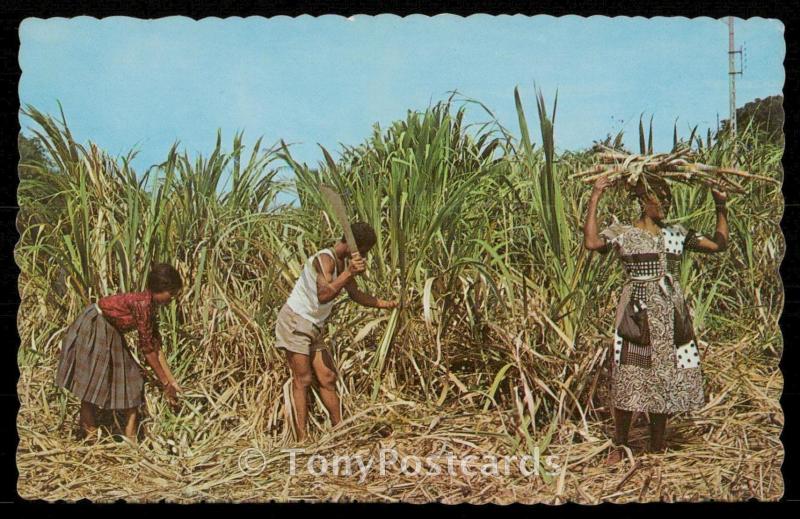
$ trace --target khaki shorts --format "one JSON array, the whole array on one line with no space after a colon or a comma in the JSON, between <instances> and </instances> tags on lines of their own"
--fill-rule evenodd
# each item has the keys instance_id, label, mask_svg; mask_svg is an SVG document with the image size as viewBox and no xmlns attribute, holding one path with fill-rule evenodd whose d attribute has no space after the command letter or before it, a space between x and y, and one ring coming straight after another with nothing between
<instances>
[{"instance_id":1,"label":"khaki shorts","mask_svg":"<svg viewBox=\"0 0 800 519\"><path fill-rule=\"evenodd\" d=\"M318 326L294 312L286 303L279 312L276 324L276 339L275 346L296 353L306 355L310 355L312 352L327 349L322 328Z\"/></svg>"}]
</instances>

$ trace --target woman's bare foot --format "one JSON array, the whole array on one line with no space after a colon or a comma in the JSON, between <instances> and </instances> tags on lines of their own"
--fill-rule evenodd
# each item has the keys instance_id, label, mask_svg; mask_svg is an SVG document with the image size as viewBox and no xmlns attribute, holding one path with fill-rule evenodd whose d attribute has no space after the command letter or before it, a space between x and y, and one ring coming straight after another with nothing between
<instances>
[{"instance_id":1,"label":"woman's bare foot","mask_svg":"<svg viewBox=\"0 0 800 519\"><path fill-rule=\"evenodd\" d=\"M83 424L80 424L78 430L78 439L84 441L97 441L99 438L99 428L97 427L87 426Z\"/></svg>"},{"instance_id":2,"label":"woman's bare foot","mask_svg":"<svg viewBox=\"0 0 800 519\"><path fill-rule=\"evenodd\" d=\"M607 456L605 464L608 466L612 466L617 464L623 460L624 456L624 450L620 447L613 447L611 451Z\"/></svg>"},{"instance_id":3,"label":"woman's bare foot","mask_svg":"<svg viewBox=\"0 0 800 519\"><path fill-rule=\"evenodd\" d=\"M652 444L648 446L648 454L655 455L660 455L665 454L667 449L665 445L655 446L654 447Z\"/></svg>"},{"instance_id":4,"label":"woman's bare foot","mask_svg":"<svg viewBox=\"0 0 800 519\"><path fill-rule=\"evenodd\" d=\"M139 445L137 436L131 437L124 435L120 435L117 437L119 442L125 443L135 448Z\"/></svg>"}]
</instances>

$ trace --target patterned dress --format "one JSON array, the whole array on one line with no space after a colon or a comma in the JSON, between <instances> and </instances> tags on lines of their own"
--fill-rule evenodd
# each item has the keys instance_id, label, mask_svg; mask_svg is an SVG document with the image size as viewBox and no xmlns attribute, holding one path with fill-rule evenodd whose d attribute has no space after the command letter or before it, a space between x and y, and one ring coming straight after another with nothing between
<instances>
[{"instance_id":1,"label":"patterned dress","mask_svg":"<svg viewBox=\"0 0 800 519\"><path fill-rule=\"evenodd\" d=\"M678 225L663 227L659 236L631 225L614 224L599 233L606 241L605 251L613 248L625 268L626 279L618 305L615 325L611 396L613 406L621 410L670 414L699 409L704 405L703 381L698 349L694 339L682 340L683 344L676 344L675 318L677 309L686 308L678 275L681 258L685 251L695 249L702 235ZM636 344L622 338L619 333L621 320L632 299L636 306L646 312L649 329L649 344Z\"/></svg>"}]
</instances>

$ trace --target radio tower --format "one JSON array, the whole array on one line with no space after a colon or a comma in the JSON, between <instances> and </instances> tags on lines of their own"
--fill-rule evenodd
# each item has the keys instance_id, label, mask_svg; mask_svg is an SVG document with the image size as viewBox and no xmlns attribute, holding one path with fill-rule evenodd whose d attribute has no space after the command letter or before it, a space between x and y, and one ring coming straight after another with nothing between
<instances>
[{"instance_id":1,"label":"radio tower","mask_svg":"<svg viewBox=\"0 0 800 519\"><path fill-rule=\"evenodd\" d=\"M734 20L732 16L728 16L729 42L729 99L730 121L731 130L733 138L735 139L737 131L736 108L735 99L736 95L735 88L735 79L736 71L734 55L736 53L734 45Z\"/></svg>"},{"instance_id":2,"label":"radio tower","mask_svg":"<svg viewBox=\"0 0 800 519\"><path fill-rule=\"evenodd\" d=\"M737 126L736 99L735 76L743 71L737 71L735 63L735 55L739 54L741 60L741 50L735 50L734 41L734 17L728 16L729 40L729 101L730 119L729 119L731 134L733 141L733 152L734 168L736 165L736 148Z\"/></svg>"}]
</instances>

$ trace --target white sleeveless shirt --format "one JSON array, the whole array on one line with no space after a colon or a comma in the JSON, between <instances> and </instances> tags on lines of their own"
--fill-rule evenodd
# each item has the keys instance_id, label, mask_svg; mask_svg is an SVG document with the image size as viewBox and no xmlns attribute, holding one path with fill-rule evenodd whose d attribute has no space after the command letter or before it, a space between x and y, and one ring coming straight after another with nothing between
<instances>
[{"instance_id":1,"label":"white sleeveless shirt","mask_svg":"<svg viewBox=\"0 0 800 519\"><path fill-rule=\"evenodd\" d=\"M317 290L317 271L314 266L314 260L324 253L334 259L334 269L333 278L338 277L338 267L335 255L330 249L323 249L312 256L308 259L299 278L296 282L287 301L288 306L297 314L320 327L330 314L335 300L323 304L319 302Z\"/></svg>"}]
</instances>

